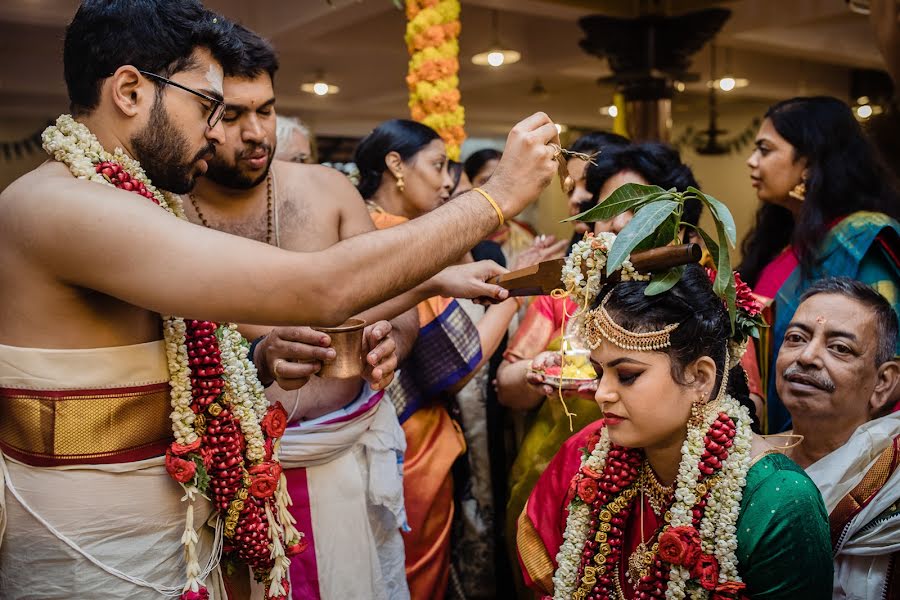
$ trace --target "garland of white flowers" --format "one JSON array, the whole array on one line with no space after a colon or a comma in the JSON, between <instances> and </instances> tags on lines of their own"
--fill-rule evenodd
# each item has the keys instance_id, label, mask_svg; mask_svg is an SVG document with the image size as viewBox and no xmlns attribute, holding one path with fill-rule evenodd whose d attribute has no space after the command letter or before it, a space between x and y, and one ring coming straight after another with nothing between
<instances>
[{"instance_id":1,"label":"garland of white flowers","mask_svg":"<svg viewBox=\"0 0 900 600\"><path fill-rule=\"evenodd\" d=\"M558 567L553 577L554 589L554 600L570 600L577 586L577 575L584 545L590 532L590 505L573 499L568 508L569 512L566 523L566 527L561 545L556 558ZM602 427L599 440L588 456L582 458L581 467L586 467L598 473L602 473L611 444L607 427Z\"/></svg>"},{"instance_id":2,"label":"garland of white flowers","mask_svg":"<svg viewBox=\"0 0 900 600\"><path fill-rule=\"evenodd\" d=\"M585 312L592 305L604 283L603 270L607 262L607 255L616 239L616 234L609 232L602 232L598 234L587 233L583 239L574 244L561 272L561 279L566 291L579 307L579 312ZM650 279L650 275L638 273L630 260L624 260L621 269L621 281L646 281Z\"/></svg>"},{"instance_id":3,"label":"garland of white flowers","mask_svg":"<svg viewBox=\"0 0 900 600\"><path fill-rule=\"evenodd\" d=\"M75 177L114 187L96 168L96 164L107 161L118 163L132 179L142 183L161 207L178 218L186 219L179 195L161 191L152 184L140 164L118 147L113 153L108 153L85 125L64 114L57 119L56 124L47 128L42 135L44 149L58 161L66 165ZM247 458L255 463L265 457L265 443L260 423L267 411L268 403L254 365L248 358L248 350L234 323L224 323L219 326L221 362L224 369L225 400L238 420L247 444ZM185 446L195 443L199 437L194 427L195 415L192 409L191 377L186 342L186 326L183 317L162 316L166 351L170 378L173 434L177 443ZM196 553L197 537L193 527L193 502L199 490L195 485L182 484L189 502L182 541L187 561L187 582L182 591L197 591L213 566L201 572ZM285 576L289 563L279 538L273 545L275 556L272 587L269 591L269 597L284 593L280 583ZM299 535L293 527L294 521L273 527L271 513L267 507L270 524L269 534L277 539L282 531ZM285 484L282 476L278 486L277 502L280 515L287 514Z\"/></svg>"},{"instance_id":4,"label":"garland of white flowers","mask_svg":"<svg viewBox=\"0 0 900 600\"><path fill-rule=\"evenodd\" d=\"M226 324L221 333L221 343L220 348L222 364L225 372L225 399L238 419L247 443L247 458L254 462L262 460L265 455L264 439L260 424L267 411L268 403L264 390L258 378L255 366L248 358L249 349L243 342L243 338L234 325Z\"/></svg>"},{"instance_id":5,"label":"garland of white flowers","mask_svg":"<svg viewBox=\"0 0 900 600\"><path fill-rule=\"evenodd\" d=\"M692 526L692 509L698 500L694 492L701 474L699 468L700 458L705 448L704 437L712 424L722 411L735 422L736 429L732 447L717 477L718 483L711 487L705 513L699 525L699 530L703 552L716 555L719 565L719 581L741 581L738 571L737 548L737 524L740 514L740 505L751 460L752 431L749 410L729 395L725 395L723 399L712 402L704 412L705 419L702 427L688 428L688 435L682 447L682 457L676 481L675 500L671 509L670 527ZM690 574L686 568L672 564L666 598L680 600L690 593L692 598L707 598L710 592L695 584L689 584Z\"/></svg>"},{"instance_id":6,"label":"garland of white flowers","mask_svg":"<svg viewBox=\"0 0 900 600\"><path fill-rule=\"evenodd\" d=\"M750 454L752 435L749 411L731 396L720 393L721 397L705 406L703 426L690 427L681 451L682 456L676 481L675 500L670 510L671 518L668 527L692 526L692 509L698 500L694 492L700 476L699 464L705 447L704 437L720 413L724 412L735 422L736 432L730 452L717 476L718 482L710 491L707 507L699 527L703 551L715 555L719 563L719 581L741 581L738 571L737 548L737 524L740 514L740 504L751 460ZM590 504L574 499L570 504L563 541L556 558L558 567L553 577L554 589L554 600L570 600L577 587L577 578L582 552L590 531ZM681 600L690 594L691 598L708 598L709 592L690 580L691 576L686 568L672 564L666 594L667 599ZM611 443L605 426L598 442L580 465L602 474Z\"/></svg>"}]
</instances>

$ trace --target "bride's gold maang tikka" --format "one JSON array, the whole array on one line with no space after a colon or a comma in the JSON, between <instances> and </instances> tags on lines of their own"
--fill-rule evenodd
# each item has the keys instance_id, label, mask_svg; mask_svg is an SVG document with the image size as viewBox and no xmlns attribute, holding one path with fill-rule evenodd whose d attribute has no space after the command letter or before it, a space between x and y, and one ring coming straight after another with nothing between
<instances>
[{"instance_id":1,"label":"bride's gold maang tikka","mask_svg":"<svg viewBox=\"0 0 900 600\"><path fill-rule=\"evenodd\" d=\"M671 345L670 334L678 328L679 323L670 324L659 330L639 333L626 329L614 321L606 309L606 304L612 294L611 290L596 309L592 310L586 314L581 326L581 337L591 349L595 349L605 340L624 350L641 351L651 351L665 349Z\"/></svg>"}]
</instances>

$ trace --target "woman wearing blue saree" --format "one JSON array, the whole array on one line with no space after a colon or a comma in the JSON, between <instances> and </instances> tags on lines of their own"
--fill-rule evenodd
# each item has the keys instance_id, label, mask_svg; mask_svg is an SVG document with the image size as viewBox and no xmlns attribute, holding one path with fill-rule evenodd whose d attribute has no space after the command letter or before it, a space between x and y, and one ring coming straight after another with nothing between
<instances>
[{"instance_id":1,"label":"woman wearing blue saree","mask_svg":"<svg viewBox=\"0 0 900 600\"><path fill-rule=\"evenodd\" d=\"M767 386L766 430L772 434L789 428L790 417L774 390L774 367L784 333L804 291L817 279L830 276L847 276L874 286L900 312L900 196L892 179L845 102L831 97L793 98L771 106L757 136L754 150L747 162L754 188L763 204L757 212L755 225L742 244L743 260L738 270L754 292L772 302L772 327L760 348L760 363Z\"/></svg>"}]
</instances>

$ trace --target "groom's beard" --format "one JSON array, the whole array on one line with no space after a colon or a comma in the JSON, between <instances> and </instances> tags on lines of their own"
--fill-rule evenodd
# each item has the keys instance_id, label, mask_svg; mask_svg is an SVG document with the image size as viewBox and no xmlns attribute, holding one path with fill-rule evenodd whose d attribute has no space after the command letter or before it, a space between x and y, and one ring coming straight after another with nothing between
<instances>
[{"instance_id":1,"label":"groom's beard","mask_svg":"<svg viewBox=\"0 0 900 600\"><path fill-rule=\"evenodd\" d=\"M188 158L189 151L187 142L181 133L172 122L162 104L161 98L157 98L152 109L147 125L131 139L131 145L137 159L154 185L159 188L178 194L188 193L193 187L198 175L194 169L198 160L215 152L215 147L211 142L192 157Z\"/></svg>"}]
</instances>

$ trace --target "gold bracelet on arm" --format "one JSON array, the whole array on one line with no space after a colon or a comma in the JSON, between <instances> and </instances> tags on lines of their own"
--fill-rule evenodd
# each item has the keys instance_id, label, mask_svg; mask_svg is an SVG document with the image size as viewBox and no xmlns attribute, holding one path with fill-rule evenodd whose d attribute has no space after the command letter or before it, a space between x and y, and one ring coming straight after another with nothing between
<instances>
[{"instance_id":1,"label":"gold bracelet on arm","mask_svg":"<svg viewBox=\"0 0 900 600\"><path fill-rule=\"evenodd\" d=\"M501 209L494 199L483 189L479 187L474 187L473 191L480 193L491 205L497 213L499 220L499 226L503 226L505 223L505 218L503 214Z\"/></svg>"}]
</instances>

